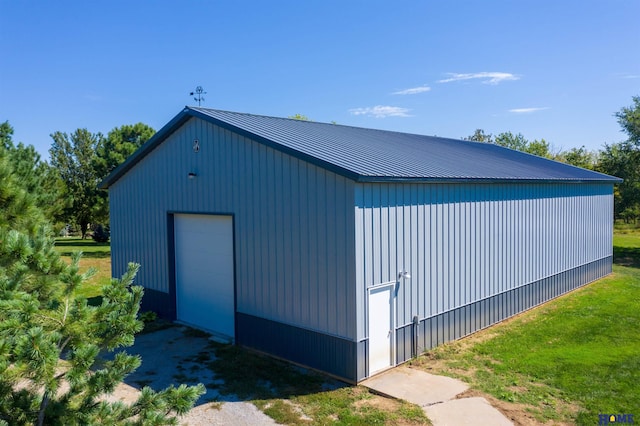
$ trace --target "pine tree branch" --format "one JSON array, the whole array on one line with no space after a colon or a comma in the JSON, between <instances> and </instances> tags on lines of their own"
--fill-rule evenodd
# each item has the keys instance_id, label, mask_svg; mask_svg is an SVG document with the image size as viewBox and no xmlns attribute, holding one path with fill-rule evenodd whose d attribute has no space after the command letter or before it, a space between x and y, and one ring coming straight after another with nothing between
<instances>
[{"instance_id":1,"label":"pine tree branch","mask_svg":"<svg viewBox=\"0 0 640 426\"><path fill-rule=\"evenodd\" d=\"M64 324L62 320L46 315L40 314L34 314L34 316L39 318L49 320L54 322L62 326Z\"/></svg>"},{"instance_id":2,"label":"pine tree branch","mask_svg":"<svg viewBox=\"0 0 640 426\"><path fill-rule=\"evenodd\" d=\"M61 354L62 352L66 346L70 341L72 337L70 336L68 336L66 340L61 344L60 345L60 341L58 345L59 351Z\"/></svg>"},{"instance_id":3,"label":"pine tree branch","mask_svg":"<svg viewBox=\"0 0 640 426\"><path fill-rule=\"evenodd\" d=\"M47 396L47 392L45 391L42 402L41 402L39 411L38 415L37 426L42 426L44 425L45 415L45 411L49 401L49 397Z\"/></svg>"}]
</instances>

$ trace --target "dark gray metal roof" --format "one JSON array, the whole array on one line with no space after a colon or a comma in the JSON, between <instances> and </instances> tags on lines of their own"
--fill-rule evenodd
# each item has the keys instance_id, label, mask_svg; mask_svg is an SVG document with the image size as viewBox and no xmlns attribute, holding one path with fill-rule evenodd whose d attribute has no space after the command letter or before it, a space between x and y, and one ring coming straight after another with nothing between
<instances>
[{"instance_id":1,"label":"dark gray metal roof","mask_svg":"<svg viewBox=\"0 0 640 426\"><path fill-rule=\"evenodd\" d=\"M491 144L420 135L299 120L256 115L193 107L186 107L181 113L103 181L100 187L108 187L177 128L192 117L197 117L236 132L357 181L535 181L620 182L617 178Z\"/></svg>"}]
</instances>

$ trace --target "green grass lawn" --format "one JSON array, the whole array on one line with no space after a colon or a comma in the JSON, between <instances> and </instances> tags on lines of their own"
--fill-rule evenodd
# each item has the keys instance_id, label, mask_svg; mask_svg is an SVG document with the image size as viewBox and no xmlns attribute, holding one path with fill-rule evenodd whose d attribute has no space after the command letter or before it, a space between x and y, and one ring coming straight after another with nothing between
<instances>
[{"instance_id":1,"label":"green grass lawn","mask_svg":"<svg viewBox=\"0 0 640 426\"><path fill-rule=\"evenodd\" d=\"M78 293L90 299L96 300L101 294L101 290L104 285L109 284L111 277L111 270L110 243L97 243L92 240L77 238L57 238L55 244L56 249L66 262L70 262L72 253L78 251L83 253L80 263L80 273L84 272L91 267L95 268L98 272L84 284L78 291Z\"/></svg>"},{"instance_id":2,"label":"green grass lawn","mask_svg":"<svg viewBox=\"0 0 640 426\"><path fill-rule=\"evenodd\" d=\"M538 421L554 420L567 423L597 424L599 413L640 414L640 268L640 231L630 231L614 236L614 273L610 276L503 323L462 340L436 348L418 359L415 364L433 372L442 373L462 378L478 390L489 394L501 401L517 404Z\"/></svg>"}]
</instances>

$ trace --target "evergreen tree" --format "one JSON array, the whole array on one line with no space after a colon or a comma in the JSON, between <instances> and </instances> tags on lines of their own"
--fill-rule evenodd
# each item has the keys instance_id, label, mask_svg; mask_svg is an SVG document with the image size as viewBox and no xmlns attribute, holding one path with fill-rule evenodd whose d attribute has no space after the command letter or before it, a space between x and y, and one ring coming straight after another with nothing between
<instances>
[{"instance_id":1,"label":"evergreen tree","mask_svg":"<svg viewBox=\"0 0 640 426\"><path fill-rule=\"evenodd\" d=\"M76 290L94 271L78 274L79 254L74 255L71 265L66 265L56 253L50 231L43 216L14 173L6 149L0 146L0 425L72 425L105 424L154 425L176 424L175 415L187 412L204 390L203 386L189 387L183 385L158 392L144 387L138 400L130 405L106 402L102 397L112 392L123 379L140 365L141 360L119 349L134 344L134 334L143 327L137 316L143 292L141 287L132 284L139 266L131 264L122 279L115 279L103 289L103 300L101 306L88 306L86 298L76 295ZM101 351L116 352L112 360L104 360L100 355Z\"/></svg>"},{"instance_id":2,"label":"evergreen tree","mask_svg":"<svg viewBox=\"0 0 640 426\"><path fill-rule=\"evenodd\" d=\"M0 124L0 143L8 156L14 173L20 181L23 188L32 195L35 206L43 212L48 221L55 223L60 221L66 205L64 194L64 186L57 173L47 162L41 160L41 156L32 145L26 145L22 143L14 144L13 139L14 128L6 121Z\"/></svg>"}]
</instances>

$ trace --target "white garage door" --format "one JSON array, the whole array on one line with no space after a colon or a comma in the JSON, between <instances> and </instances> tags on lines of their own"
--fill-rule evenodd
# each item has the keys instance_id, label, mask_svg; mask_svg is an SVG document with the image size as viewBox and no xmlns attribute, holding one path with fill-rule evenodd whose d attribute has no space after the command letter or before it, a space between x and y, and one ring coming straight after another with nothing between
<instances>
[{"instance_id":1,"label":"white garage door","mask_svg":"<svg viewBox=\"0 0 640 426\"><path fill-rule=\"evenodd\" d=\"M234 273L233 250L233 224L231 216L176 214L174 218L175 243L176 301L178 320L232 339L235 337L234 328Z\"/></svg>"}]
</instances>

